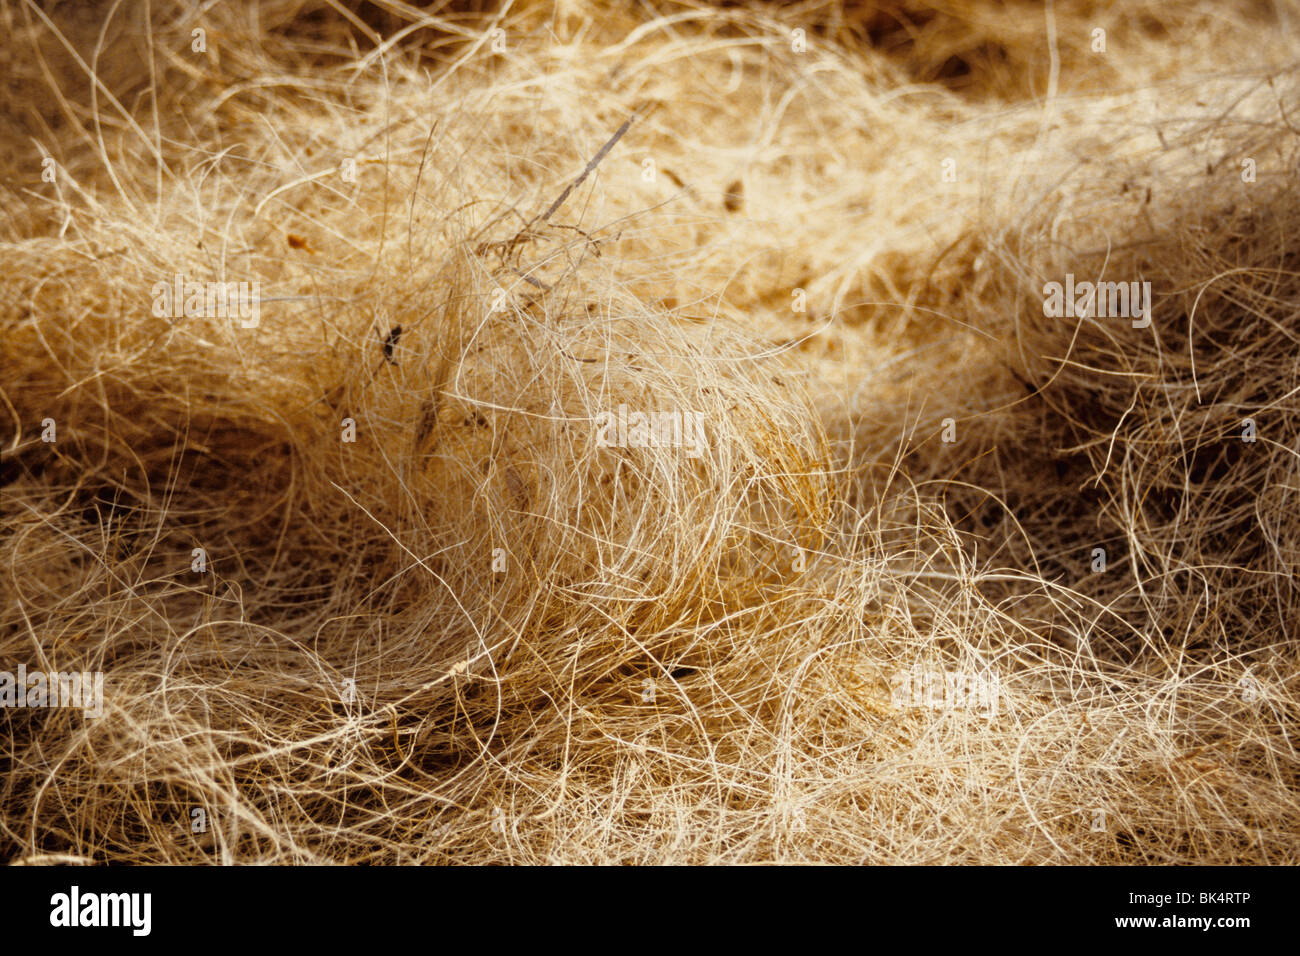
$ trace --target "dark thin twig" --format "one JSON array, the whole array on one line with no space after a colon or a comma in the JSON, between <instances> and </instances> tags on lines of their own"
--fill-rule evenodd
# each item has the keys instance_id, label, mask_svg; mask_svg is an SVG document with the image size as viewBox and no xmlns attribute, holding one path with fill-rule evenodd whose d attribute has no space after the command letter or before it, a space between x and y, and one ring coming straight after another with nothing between
<instances>
[{"instance_id":1,"label":"dark thin twig","mask_svg":"<svg viewBox=\"0 0 1300 956\"><path fill-rule=\"evenodd\" d=\"M579 176L568 186L542 215L528 224L524 231L528 231L536 222L546 223L577 187L581 185L587 177L599 164L627 131L639 114L639 109L630 116L592 158Z\"/></svg>"}]
</instances>

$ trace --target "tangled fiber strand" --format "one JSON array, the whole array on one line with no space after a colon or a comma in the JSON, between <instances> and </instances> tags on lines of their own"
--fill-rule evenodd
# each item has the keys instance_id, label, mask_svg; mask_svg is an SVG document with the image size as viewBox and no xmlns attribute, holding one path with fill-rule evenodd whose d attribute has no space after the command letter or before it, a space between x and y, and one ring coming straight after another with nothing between
<instances>
[{"instance_id":1,"label":"tangled fiber strand","mask_svg":"<svg viewBox=\"0 0 1300 956\"><path fill-rule=\"evenodd\" d=\"M1264 42L1251 25L1293 23L1291 4L1241 4L1243 16L1061 1L1040 24L1014 4L615 5L611 4L275 4L60 11L4 0L0 20L13 40L4 110L5 278L0 284L3 406L0 669L105 672L104 716L37 707L1 709L0 846L19 862L533 862L1295 863L1298 855L1295 605L1296 76L1280 29ZM1066 274L1151 281L1155 322L1044 317L1042 286ZM260 282L260 322L158 311L158 287L179 275L196 282ZM604 447L601 422L621 407L701 421L702 439ZM1254 72L1186 81L1251 42ZM1086 37L1099 24L1115 52L1093 60ZM901 674L925 691L899 696Z\"/></svg>"}]
</instances>

